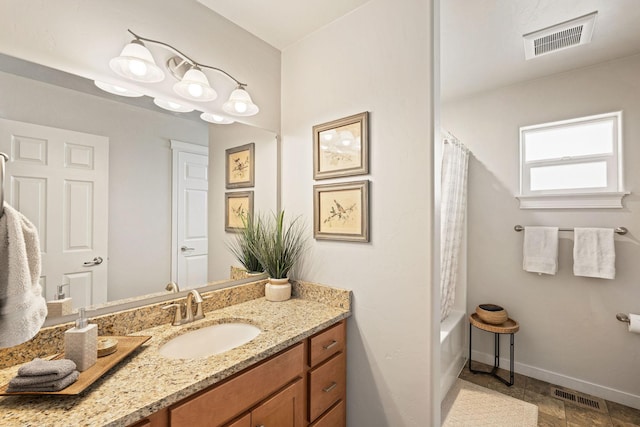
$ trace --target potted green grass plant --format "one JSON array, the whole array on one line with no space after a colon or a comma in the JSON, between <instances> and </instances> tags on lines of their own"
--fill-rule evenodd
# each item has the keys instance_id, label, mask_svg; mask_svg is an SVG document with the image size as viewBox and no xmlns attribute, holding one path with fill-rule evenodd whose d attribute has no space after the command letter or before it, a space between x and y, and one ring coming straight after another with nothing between
<instances>
[{"instance_id":1,"label":"potted green grass plant","mask_svg":"<svg viewBox=\"0 0 640 427\"><path fill-rule=\"evenodd\" d=\"M263 274L264 270L260 262L254 253L252 248L256 246L256 242L260 237L260 221L254 221L251 215L246 217L242 217L243 227L231 240L227 242L227 247L245 269L249 275Z\"/></svg>"},{"instance_id":2,"label":"potted green grass plant","mask_svg":"<svg viewBox=\"0 0 640 427\"><path fill-rule=\"evenodd\" d=\"M268 275L269 281L265 286L265 294L268 301L281 301L288 300L291 296L291 285L288 278L289 273L303 255L306 245L305 230L299 216L286 224L284 210L279 213L257 219L258 238L254 240L252 247L253 252Z\"/></svg>"}]
</instances>

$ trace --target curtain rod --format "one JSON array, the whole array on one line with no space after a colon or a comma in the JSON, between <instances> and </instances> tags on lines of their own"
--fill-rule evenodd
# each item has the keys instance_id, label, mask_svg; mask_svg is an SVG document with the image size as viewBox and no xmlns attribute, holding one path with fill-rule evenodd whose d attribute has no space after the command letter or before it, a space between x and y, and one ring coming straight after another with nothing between
<instances>
[{"instance_id":1,"label":"curtain rod","mask_svg":"<svg viewBox=\"0 0 640 427\"><path fill-rule=\"evenodd\" d=\"M624 235L628 233L628 229L624 227L615 227L614 232L620 235ZM520 232L524 230L524 227L521 225L516 225L515 224L514 229L516 232ZM574 228L560 228L557 230L562 231L574 231Z\"/></svg>"}]
</instances>

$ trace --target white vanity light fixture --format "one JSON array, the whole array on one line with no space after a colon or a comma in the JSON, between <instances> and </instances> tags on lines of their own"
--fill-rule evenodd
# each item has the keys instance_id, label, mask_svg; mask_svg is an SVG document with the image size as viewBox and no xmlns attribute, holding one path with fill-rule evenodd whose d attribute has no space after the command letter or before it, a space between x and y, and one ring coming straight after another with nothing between
<instances>
[{"instance_id":1,"label":"white vanity light fixture","mask_svg":"<svg viewBox=\"0 0 640 427\"><path fill-rule=\"evenodd\" d=\"M172 100L160 98L154 98L154 104L166 110L177 112L182 112L186 113L195 110L192 107L176 102Z\"/></svg>"},{"instance_id":2,"label":"white vanity light fixture","mask_svg":"<svg viewBox=\"0 0 640 427\"><path fill-rule=\"evenodd\" d=\"M96 80L94 83L97 87L105 91L116 95L128 97L140 97L144 95L144 94L134 90L132 90L122 86Z\"/></svg>"},{"instance_id":3,"label":"white vanity light fixture","mask_svg":"<svg viewBox=\"0 0 640 427\"><path fill-rule=\"evenodd\" d=\"M223 116L219 115L213 113L203 112L200 116L202 120L215 124L229 124L234 123L234 120Z\"/></svg>"},{"instance_id":4,"label":"white vanity light fixture","mask_svg":"<svg viewBox=\"0 0 640 427\"><path fill-rule=\"evenodd\" d=\"M247 85L238 82L238 86L230 95L228 101L223 104L223 110L230 114L238 116L252 116L258 113L259 107L255 104L253 102L248 92L243 88Z\"/></svg>"},{"instance_id":5,"label":"white vanity light fixture","mask_svg":"<svg viewBox=\"0 0 640 427\"><path fill-rule=\"evenodd\" d=\"M209 69L225 75L236 83L237 87L231 94L227 102L223 103L223 109L226 113L237 116L252 116L259 112L258 106L254 103L246 89L247 84L241 82L225 71L219 68L199 63L195 61L174 47L163 42L142 37L129 30L128 31L135 39L124 48L120 56L112 59L110 63L111 69L119 75L133 81L151 83L161 81L164 77L164 72L156 65L150 52L144 45L142 41L160 45L170 50L176 54L167 61L167 67L170 72L178 81L173 87L174 91L182 97L190 101L207 102L217 99L217 92L211 86L207 77L201 69Z\"/></svg>"},{"instance_id":6,"label":"white vanity light fixture","mask_svg":"<svg viewBox=\"0 0 640 427\"><path fill-rule=\"evenodd\" d=\"M184 75L181 80L174 85L173 89L176 93L184 98L194 101L205 102L215 100L218 96L216 91L211 87L205 74L197 67L191 67Z\"/></svg>"},{"instance_id":7,"label":"white vanity light fixture","mask_svg":"<svg viewBox=\"0 0 640 427\"><path fill-rule=\"evenodd\" d=\"M156 64L150 51L144 45L140 39L136 37L137 38L125 46L121 52L120 56L111 59L109 63L110 68L117 74L134 81L151 83L163 81L164 77L164 72Z\"/></svg>"}]
</instances>

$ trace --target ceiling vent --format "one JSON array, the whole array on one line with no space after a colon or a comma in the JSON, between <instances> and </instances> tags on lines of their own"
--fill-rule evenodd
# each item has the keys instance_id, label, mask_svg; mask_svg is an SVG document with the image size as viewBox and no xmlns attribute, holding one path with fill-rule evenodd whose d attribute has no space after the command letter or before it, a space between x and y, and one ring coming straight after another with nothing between
<instances>
[{"instance_id":1,"label":"ceiling vent","mask_svg":"<svg viewBox=\"0 0 640 427\"><path fill-rule=\"evenodd\" d=\"M589 14L558 24L533 32L523 35L525 48L525 56L527 60L550 53L591 42L597 11Z\"/></svg>"}]
</instances>

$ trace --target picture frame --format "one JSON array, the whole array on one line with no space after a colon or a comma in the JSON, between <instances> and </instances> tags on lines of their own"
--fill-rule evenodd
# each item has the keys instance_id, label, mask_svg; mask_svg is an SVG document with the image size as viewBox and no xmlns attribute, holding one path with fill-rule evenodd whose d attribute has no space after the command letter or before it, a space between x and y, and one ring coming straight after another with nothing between
<instances>
[{"instance_id":1,"label":"picture frame","mask_svg":"<svg viewBox=\"0 0 640 427\"><path fill-rule=\"evenodd\" d=\"M230 232L240 232L244 227L244 225L242 217L251 216L253 215L253 211L254 191L243 191L241 192L229 192L225 193L225 231Z\"/></svg>"},{"instance_id":2,"label":"picture frame","mask_svg":"<svg viewBox=\"0 0 640 427\"><path fill-rule=\"evenodd\" d=\"M314 193L314 238L318 240L330 240L360 242L369 242L369 180L342 183L314 185L313 189Z\"/></svg>"},{"instance_id":3,"label":"picture frame","mask_svg":"<svg viewBox=\"0 0 640 427\"><path fill-rule=\"evenodd\" d=\"M365 175L369 173L369 148L368 129L369 113L366 111L361 113L318 125L313 126L313 176L314 180L360 175Z\"/></svg>"},{"instance_id":4,"label":"picture frame","mask_svg":"<svg viewBox=\"0 0 640 427\"><path fill-rule=\"evenodd\" d=\"M255 177L255 143L251 143L231 148L225 150L225 179L226 189L232 189L250 187L254 187Z\"/></svg>"}]
</instances>

